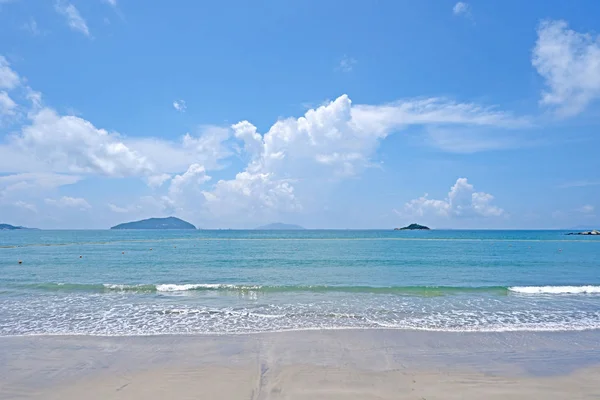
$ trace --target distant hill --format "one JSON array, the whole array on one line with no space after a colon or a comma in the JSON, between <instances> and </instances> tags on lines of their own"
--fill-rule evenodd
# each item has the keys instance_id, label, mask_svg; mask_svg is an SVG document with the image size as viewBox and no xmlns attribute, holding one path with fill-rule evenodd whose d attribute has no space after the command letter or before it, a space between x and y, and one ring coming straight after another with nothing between
<instances>
[{"instance_id":1,"label":"distant hill","mask_svg":"<svg viewBox=\"0 0 600 400\"><path fill-rule=\"evenodd\" d=\"M0 226L0 230L21 230L30 229L20 226L15 226L8 224L1 223Z\"/></svg>"},{"instance_id":2,"label":"distant hill","mask_svg":"<svg viewBox=\"0 0 600 400\"><path fill-rule=\"evenodd\" d=\"M110 229L142 229L197 229L194 225L175 217L168 217L166 218L153 218L136 221L132 222L124 223L111 227Z\"/></svg>"},{"instance_id":3,"label":"distant hill","mask_svg":"<svg viewBox=\"0 0 600 400\"><path fill-rule=\"evenodd\" d=\"M414 223L404 227L400 228L396 228L393 230L430 230L430 228L426 226L421 225Z\"/></svg>"},{"instance_id":4,"label":"distant hill","mask_svg":"<svg viewBox=\"0 0 600 400\"><path fill-rule=\"evenodd\" d=\"M274 223L270 224L258 227L256 230L303 230L306 228L300 227L302 226L291 224L277 223Z\"/></svg>"}]
</instances>

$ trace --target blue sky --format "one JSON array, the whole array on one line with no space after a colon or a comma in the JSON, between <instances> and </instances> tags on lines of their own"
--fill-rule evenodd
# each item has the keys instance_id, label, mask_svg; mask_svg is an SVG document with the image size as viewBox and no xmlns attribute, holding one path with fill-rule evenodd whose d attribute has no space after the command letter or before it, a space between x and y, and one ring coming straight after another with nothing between
<instances>
[{"instance_id":1,"label":"blue sky","mask_svg":"<svg viewBox=\"0 0 600 400\"><path fill-rule=\"evenodd\" d=\"M389 228L418 221L439 228L562 228L580 225L600 226L600 174L598 163L600 107L600 3L593 1L297 1L145 2L129 0L0 0L0 222L45 228L105 228L124 221L155 216L176 215L204 228L249 228L278 220L314 228Z\"/></svg>"}]
</instances>

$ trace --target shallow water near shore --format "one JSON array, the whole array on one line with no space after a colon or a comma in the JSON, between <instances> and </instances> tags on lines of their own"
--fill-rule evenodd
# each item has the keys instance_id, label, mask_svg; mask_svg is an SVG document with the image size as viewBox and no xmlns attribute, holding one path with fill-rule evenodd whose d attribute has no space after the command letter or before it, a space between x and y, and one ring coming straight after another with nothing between
<instances>
[{"instance_id":1,"label":"shallow water near shore","mask_svg":"<svg viewBox=\"0 0 600 400\"><path fill-rule=\"evenodd\" d=\"M39 335L91 335L112 336L194 334L241 334L280 331L359 328L462 332L497 332L584 331L600 329L600 238L567 236L562 231L294 231L286 232L264 231L15 231L0 233L0 336Z\"/></svg>"}]
</instances>

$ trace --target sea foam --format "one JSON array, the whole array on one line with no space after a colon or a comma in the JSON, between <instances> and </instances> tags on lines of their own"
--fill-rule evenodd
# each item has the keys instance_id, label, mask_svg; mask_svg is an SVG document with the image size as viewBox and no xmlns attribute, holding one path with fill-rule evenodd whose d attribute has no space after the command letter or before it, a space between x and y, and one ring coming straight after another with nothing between
<instances>
[{"instance_id":1,"label":"sea foam","mask_svg":"<svg viewBox=\"0 0 600 400\"><path fill-rule=\"evenodd\" d=\"M518 293L529 294L600 294L600 286L586 285L588 286L520 286L510 287L509 291Z\"/></svg>"}]
</instances>

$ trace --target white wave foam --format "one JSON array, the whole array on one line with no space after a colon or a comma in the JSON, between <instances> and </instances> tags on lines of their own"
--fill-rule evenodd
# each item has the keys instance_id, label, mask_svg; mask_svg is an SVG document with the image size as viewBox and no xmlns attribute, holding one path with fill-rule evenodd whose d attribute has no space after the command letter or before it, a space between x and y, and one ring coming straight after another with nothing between
<instances>
[{"instance_id":1,"label":"white wave foam","mask_svg":"<svg viewBox=\"0 0 600 400\"><path fill-rule=\"evenodd\" d=\"M237 290L248 291L259 290L262 286L254 285L245 285L223 284L214 283L182 284L139 284L135 285L127 284L112 284L106 283L102 285L105 289L119 291L136 290L155 290L159 292L177 292L181 291L206 290Z\"/></svg>"},{"instance_id":2,"label":"white wave foam","mask_svg":"<svg viewBox=\"0 0 600 400\"><path fill-rule=\"evenodd\" d=\"M103 284L103 285L106 289L115 290L125 290L130 288L133 286L121 284Z\"/></svg>"},{"instance_id":3,"label":"white wave foam","mask_svg":"<svg viewBox=\"0 0 600 400\"><path fill-rule=\"evenodd\" d=\"M186 291L199 289L203 288L208 289L217 289L222 286L218 284L161 284L156 286L156 290L160 292L169 292Z\"/></svg>"},{"instance_id":4,"label":"white wave foam","mask_svg":"<svg viewBox=\"0 0 600 400\"><path fill-rule=\"evenodd\" d=\"M145 291L149 291L153 290L153 285L137 284L138 285L118 284L104 284L102 285L105 289L119 291L140 290Z\"/></svg>"},{"instance_id":5,"label":"white wave foam","mask_svg":"<svg viewBox=\"0 0 600 400\"><path fill-rule=\"evenodd\" d=\"M140 288L154 287L157 291L162 292L169 292L184 291L200 289L211 289L232 288L236 287L234 285L212 284L169 284L147 285L139 284L141 285L113 284L102 284L106 289L115 290L142 289Z\"/></svg>"},{"instance_id":6,"label":"white wave foam","mask_svg":"<svg viewBox=\"0 0 600 400\"><path fill-rule=\"evenodd\" d=\"M203 289L208 290L230 289L231 290L255 290L260 289L260 286L242 286L230 284L208 284L162 284L156 285L156 290L159 292L171 292L186 291Z\"/></svg>"},{"instance_id":7,"label":"white wave foam","mask_svg":"<svg viewBox=\"0 0 600 400\"><path fill-rule=\"evenodd\" d=\"M509 288L509 291L518 293L529 294L600 294L600 286L594 286L588 285L586 286L523 286L521 287L517 286Z\"/></svg>"}]
</instances>

